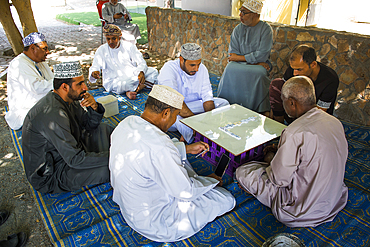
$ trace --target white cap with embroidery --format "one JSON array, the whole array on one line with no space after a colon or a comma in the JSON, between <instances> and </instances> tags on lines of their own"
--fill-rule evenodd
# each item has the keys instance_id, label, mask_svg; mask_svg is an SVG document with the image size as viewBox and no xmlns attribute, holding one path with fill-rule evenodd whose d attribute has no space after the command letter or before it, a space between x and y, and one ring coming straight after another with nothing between
<instances>
[{"instance_id":1,"label":"white cap with embroidery","mask_svg":"<svg viewBox=\"0 0 370 247\"><path fill-rule=\"evenodd\" d=\"M183 104L184 96L172 88L168 86L162 85L154 85L149 95L150 96L168 105L181 110Z\"/></svg>"},{"instance_id":2,"label":"white cap with embroidery","mask_svg":"<svg viewBox=\"0 0 370 247\"><path fill-rule=\"evenodd\" d=\"M252 12L254 13L261 14L262 9L263 5L263 1L261 0L245 0L245 2L241 5L246 8Z\"/></svg>"}]
</instances>

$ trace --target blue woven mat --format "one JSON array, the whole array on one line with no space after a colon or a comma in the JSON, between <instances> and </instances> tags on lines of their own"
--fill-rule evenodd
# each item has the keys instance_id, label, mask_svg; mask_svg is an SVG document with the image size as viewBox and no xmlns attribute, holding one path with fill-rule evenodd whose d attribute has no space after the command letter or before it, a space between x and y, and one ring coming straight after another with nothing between
<instances>
[{"instance_id":1,"label":"blue woven mat","mask_svg":"<svg viewBox=\"0 0 370 247\"><path fill-rule=\"evenodd\" d=\"M278 222L271 213L270 209L264 206L253 197L240 190L235 182L227 175L224 180L225 187L235 196L237 203L235 209L231 212L206 225L202 230L190 238L182 241L171 243L163 243L153 242L137 233L128 226L121 215L118 207L112 200L112 188L109 183L100 185L83 187L81 190L64 194L42 194L32 189L35 199L52 242L56 246L260 246L269 237L282 232L291 233L302 239L307 246L370 246L370 153L370 128L343 122L349 146L349 153L345 176L345 182L349 188L349 199L347 205L332 222L323 224L314 228L289 228ZM144 103L149 92L142 92L135 101L128 100L125 96L115 95L119 102L120 114L103 120L114 126L129 115L140 115L144 108ZM203 160L190 155L189 160L197 172L202 175L206 175L212 172L213 166ZM14 143L23 166L20 138L21 131L11 131ZM219 77L211 74L211 80L214 94L217 88ZM101 88L89 92L96 97L107 95ZM179 137L179 133L169 133L173 137Z\"/></svg>"}]
</instances>

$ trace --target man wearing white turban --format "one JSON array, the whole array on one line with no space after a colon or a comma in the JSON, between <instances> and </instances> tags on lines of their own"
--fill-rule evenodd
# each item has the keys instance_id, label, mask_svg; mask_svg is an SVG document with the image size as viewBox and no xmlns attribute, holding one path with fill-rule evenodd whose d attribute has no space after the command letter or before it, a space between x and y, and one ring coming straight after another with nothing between
<instances>
[{"instance_id":1,"label":"man wearing white turban","mask_svg":"<svg viewBox=\"0 0 370 247\"><path fill-rule=\"evenodd\" d=\"M44 193L60 193L77 190L86 185L109 182L108 155L109 155L110 135L114 128L101 122L105 109L100 103L96 102L93 96L88 93L81 67L80 62L67 62L54 65L54 90L49 92L37 103L31 108L26 117L22 131L22 146L25 172L28 180L35 190Z\"/></svg>"},{"instance_id":2,"label":"man wearing white turban","mask_svg":"<svg viewBox=\"0 0 370 247\"><path fill-rule=\"evenodd\" d=\"M176 121L176 117L183 106L183 96L172 88L161 85L154 85L145 104L145 109L141 116L129 116L120 123L112 134L109 165L113 190L113 199L120 207L121 212L127 223L137 232L154 241L165 242L171 242L181 240L190 237L199 231L209 222L229 211L235 206L235 200L231 193L218 185L219 181L214 178L196 175L186 157L187 153L196 154L209 149L208 144L201 142L186 145L176 139L171 140L165 131Z\"/></svg>"},{"instance_id":3,"label":"man wearing white turban","mask_svg":"<svg viewBox=\"0 0 370 247\"><path fill-rule=\"evenodd\" d=\"M23 39L24 51L11 61L8 69L7 82L7 90L9 111L5 114L5 119L10 127L16 131L22 127L25 116L35 103L39 101L44 96L53 88L53 74L45 60L47 55L50 54L46 40L44 35L38 32L31 33Z\"/></svg>"},{"instance_id":4,"label":"man wearing white turban","mask_svg":"<svg viewBox=\"0 0 370 247\"><path fill-rule=\"evenodd\" d=\"M254 111L261 113L269 112L270 108L269 99L269 87L270 81L268 77L268 72L271 68L271 64L269 61L270 52L273 44L272 29L268 23L260 20L260 15L263 5L262 0L246 0L240 9L240 17L241 23L235 27L232 33L229 48L229 61L222 75L218 89L217 96L222 97L228 100L230 104L236 103Z\"/></svg>"},{"instance_id":5,"label":"man wearing white turban","mask_svg":"<svg viewBox=\"0 0 370 247\"><path fill-rule=\"evenodd\" d=\"M201 48L198 44L192 43L187 43L182 45L179 59L166 62L162 68L158 77L158 85L166 85L181 93L184 97L184 103L175 123L169 130L174 131L178 130L182 136L181 140L183 139L190 144L193 140L193 130L180 122L181 119L205 112L224 106L229 105L229 102L225 99L213 97L212 89L207 68L201 63Z\"/></svg>"}]
</instances>

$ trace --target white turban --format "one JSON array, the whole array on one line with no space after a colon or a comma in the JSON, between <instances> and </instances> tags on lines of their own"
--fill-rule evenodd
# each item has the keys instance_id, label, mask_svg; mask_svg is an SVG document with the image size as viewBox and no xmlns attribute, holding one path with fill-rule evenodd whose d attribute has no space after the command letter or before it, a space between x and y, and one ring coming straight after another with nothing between
<instances>
[{"instance_id":1,"label":"white turban","mask_svg":"<svg viewBox=\"0 0 370 247\"><path fill-rule=\"evenodd\" d=\"M81 66L79 62L80 61L75 61L71 62L64 62L53 66L54 74L54 78L61 79L68 79L78 77L83 75Z\"/></svg>"},{"instance_id":2,"label":"white turban","mask_svg":"<svg viewBox=\"0 0 370 247\"><path fill-rule=\"evenodd\" d=\"M262 9L263 5L263 1L261 0L245 0L245 1L242 6L246 8L252 12L254 13L261 14Z\"/></svg>"},{"instance_id":3,"label":"white turban","mask_svg":"<svg viewBox=\"0 0 370 247\"><path fill-rule=\"evenodd\" d=\"M154 85L149 95L150 96L168 105L181 110L183 104L184 96L172 88L168 86L162 85Z\"/></svg>"},{"instance_id":4,"label":"white turban","mask_svg":"<svg viewBox=\"0 0 370 247\"><path fill-rule=\"evenodd\" d=\"M201 59L201 51L202 49L198 44L194 43L186 43L181 46L181 51L180 53L183 58L187 60L197 60Z\"/></svg>"}]
</instances>

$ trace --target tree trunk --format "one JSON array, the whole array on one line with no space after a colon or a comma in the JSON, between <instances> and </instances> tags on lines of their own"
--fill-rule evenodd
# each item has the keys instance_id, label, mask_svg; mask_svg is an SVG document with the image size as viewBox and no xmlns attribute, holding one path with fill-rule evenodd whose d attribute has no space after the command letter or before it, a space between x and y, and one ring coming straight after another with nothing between
<instances>
[{"instance_id":1,"label":"tree trunk","mask_svg":"<svg viewBox=\"0 0 370 247\"><path fill-rule=\"evenodd\" d=\"M4 29L5 33L12 48L16 56L17 55L24 51L23 50L23 46L22 37L17 27L16 26L11 14L9 1L7 0L0 0L0 21Z\"/></svg>"},{"instance_id":2,"label":"tree trunk","mask_svg":"<svg viewBox=\"0 0 370 247\"><path fill-rule=\"evenodd\" d=\"M38 30L35 22L30 0L12 0L12 2L17 11L22 25L24 37L33 32L38 32Z\"/></svg>"}]
</instances>

